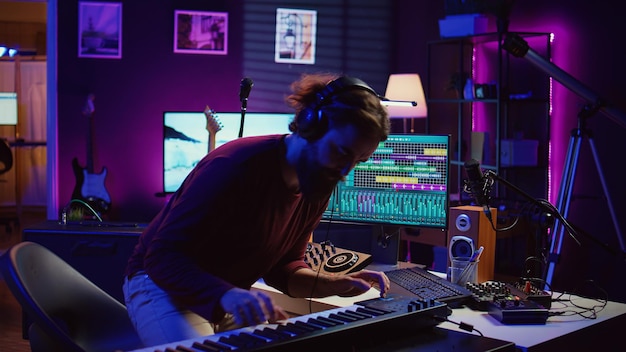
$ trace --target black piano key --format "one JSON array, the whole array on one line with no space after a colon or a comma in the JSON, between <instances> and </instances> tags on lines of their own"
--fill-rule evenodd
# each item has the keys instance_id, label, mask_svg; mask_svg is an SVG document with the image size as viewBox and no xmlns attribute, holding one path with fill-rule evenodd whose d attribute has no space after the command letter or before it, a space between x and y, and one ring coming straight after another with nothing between
<instances>
[{"instance_id":1,"label":"black piano key","mask_svg":"<svg viewBox=\"0 0 626 352\"><path fill-rule=\"evenodd\" d=\"M256 336L248 332L243 332L236 336L244 340L248 340L248 346L257 346L262 345L267 343L267 339L263 338L265 337Z\"/></svg>"},{"instance_id":2,"label":"black piano key","mask_svg":"<svg viewBox=\"0 0 626 352\"><path fill-rule=\"evenodd\" d=\"M329 314L329 318L331 318L343 321L347 323L350 323L355 321L357 320L353 318L348 316L342 315L341 312L337 312L339 313L333 313Z\"/></svg>"},{"instance_id":3,"label":"black piano key","mask_svg":"<svg viewBox=\"0 0 626 352\"><path fill-rule=\"evenodd\" d=\"M359 312L353 311L344 311L344 315L345 314L349 315L359 320L367 319L368 318L372 318L372 315L364 314Z\"/></svg>"},{"instance_id":4,"label":"black piano key","mask_svg":"<svg viewBox=\"0 0 626 352\"><path fill-rule=\"evenodd\" d=\"M210 352L217 352L228 351L219 347L214 346L205 344L198 342L194 342L191 346L197 350L198 350Z\"/></svg>"},{"instance_id":5,"label":"black piano key","mask_svg":"<svg viewBox=\"0 0 626 352\"><path fill-rule=\"evenodd\" d=\"M341 325L345 324L345 322L341 320L334 319L329 317L320 316L316 318L321 321L333 324L333 326Z\"/></svg>"},{"instance_id":6,"label":"black piano key","mask_svg":"<svg viewBox=\"0 0 626 352\"><path fill-rule=\"evenodd\" d=\"M283 340L288 338L292 336L291 334L286 333L272 329L271 329L267 327L263 329L256 329L252 332L256 335L258 335L275 341L278 340Z\"/></svg>"},{"instance_id":7,"label":"black piano key","mask_svg":"<svg viewBox=\"0 0 626 352\"><path fill-rule=\"evenodd\" d=\"M316 318L310 318L306 321L310 324L312 324L326 328L330 327L335 326L338 324L334 323L325 322Z\"/></svg>"},{"instance_id":8,"label":"black piano key","mask_svg":"<svg viewBox=\"0 0 626 352\"><path fill-rule=\"evenodd\" d=\"M230 351L234 349L230 346L220 343L216 341L208 340L208 339L203 342L203 345L214 347L220 350L221 351Z\"/></svg>"},{"instance_id":9,"label":"black piano key","mask_svg":"<svg viewBox=\"0 0 626 352\"><path fill-rule=\"evenodd\" d=\"M249 340L243 339L234 334L227 336L223 336L219 338L220 342L234 346L238 348L247 348L252 346L249 346Z\"/></svg>"},{"instance_id":10,"label":"black piano key","mask_svg":"<svg viewBox=\"0 0 626 352\"><path fill-rule=\"evenodd\" d=\"M347 311L343 311L338 313L340 315L348 317L355 320L353 321L357 321L365 319L362 316L351 313L353 312Z\"/></svg>"},{"instance_id":11,"label":"black piano key","mask_svg":"<svg viewBox=\"0 0 626 352\"><path fill-rule=\"evenodd\" d=\"M288 322L287 324L281 325L278 326L278 329L282 331L287 331L292 333L297 336L304 333L308 332L308 331L300 327L299 327L292 323Z\"/></svg>"},{"instance_id":12,"label":"black piano key","mask_svg":"<svg viewBox=\"0 0 626 352\"><path fill-rule=\"evenodd\" d=\"M371 314L375 316L378 316L386 314L391 313L390 311L385 311L374 308L368 307L358 307L357 310L358 312L362 312L367 314Z\"/></svg>"},{"instance_id":13,"label":"black piano key","mask_svg":"<svg viewBox=\"0 0 626 352\"><path fill-rule=\"evenodd\" d=\"M306 329L309 331L315 331L323 329L319 326L308 324L305 322L297 320L293 323L295 324L299 327Z\"/></svg>"}]
</instances>

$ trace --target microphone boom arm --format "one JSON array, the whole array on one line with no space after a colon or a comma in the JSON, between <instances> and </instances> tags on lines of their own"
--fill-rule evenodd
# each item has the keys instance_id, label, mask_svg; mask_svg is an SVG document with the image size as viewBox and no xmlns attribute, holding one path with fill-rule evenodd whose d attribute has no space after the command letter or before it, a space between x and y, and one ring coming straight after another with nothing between
<instances>
[{"instance_id":1,"label":"microphone boom arm","mask_svg":"<svg viewBox=\"0 0 626 352\"><path fill-rule=\"evenodd\" d=\"M573 225L562 216L558 209L557 209L546 200L538 200L505 179L499 176L491 170L487 170L483 176L492 182L497 181L503 184L523 197L531 203L537 206L548 214L558 219L567 230L567 232L574 241L580 246L581 242L576 237L577 234L582 234L587 238L591 240L611 254L616 255L620 254L626 260L626 252L619 251L605 243L602 242L590 234L576 226Z\"/></svg>"}]
</instances>

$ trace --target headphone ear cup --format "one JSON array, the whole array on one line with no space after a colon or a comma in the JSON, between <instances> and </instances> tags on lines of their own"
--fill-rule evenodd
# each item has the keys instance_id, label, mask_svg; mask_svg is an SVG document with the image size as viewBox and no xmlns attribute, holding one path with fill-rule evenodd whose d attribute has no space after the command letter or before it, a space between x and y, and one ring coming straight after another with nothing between
<instances>
[{"instance_id":1,"label":"headphone ear cup","mask_svg":"<svg viewBox=\"0 0 626 352\"><path fill-rule=\"evenodd\" d=\"M310 108L310 107L302 110L298 116L298 134L309 141L314 141L321 137L326 132L328 125L327 119L323 111L319 108Z\"/></svg>"},{"instance_id":2,"label":"headphone ear cup","mask_svg":"<svg viewBox=\"0 0 626 352\"><path fill-rule=\"evenodd\" d=\"M369 92L378 97L376 92L364 82L359 79L345 76L342 76L327 84L325 88L317 94L315 103L310 106L305 108L299 113L297 118L298 130L298 134L309 141L314 141L324 135L327 131L329 123L328 118L321 108L329 103L332 97L339 92L349 89L361 89Z\"/></svg>"}]
</instances>

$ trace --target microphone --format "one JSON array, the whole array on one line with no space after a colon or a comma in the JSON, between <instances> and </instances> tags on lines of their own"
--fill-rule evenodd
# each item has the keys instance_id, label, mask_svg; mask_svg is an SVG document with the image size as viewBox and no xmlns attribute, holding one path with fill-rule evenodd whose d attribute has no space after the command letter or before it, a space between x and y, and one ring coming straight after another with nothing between
<instances>
[{"instance_id":1,"label":"microphone","mask_svg":"<svg viewBox=\"0 0 626 352\"><path fill-rule=\"evenodd\" d=\"M240 127L238 135L239 139L243 136L243 132L245 116L245 112L247 108L247 102L251 89L254 84L251 78L246 77L241 80L240 87L239 97L241 104L241 116Z\"/></svg>"},{"instance_id":2,"label":"microphone","mask_svg":"<svg viewBox=\"0 0 626 352\"><path fill-rule=\"evenodd\" d=\"M243 105L246 102L249 96L251 89L254 84L254 82L249 78L247 77L242 79L240 86L239 98Z\"/></svg>"},{"instance_id":3,"label":"microphone","mask_svg":"<svg viewBox=\"0 0 626 352\"><path fill-rule=\"evenodd\" d=\"M479 161L472 159L464 163L464 167L468 178L465 183L464 187L464 191L472 196L476 200L477 205L482 206L487 218L491 220L491 213L489 207L489 202L490 198L489 195L493 181L485 177L481 171Z\"/></svg>"}]
</instances>

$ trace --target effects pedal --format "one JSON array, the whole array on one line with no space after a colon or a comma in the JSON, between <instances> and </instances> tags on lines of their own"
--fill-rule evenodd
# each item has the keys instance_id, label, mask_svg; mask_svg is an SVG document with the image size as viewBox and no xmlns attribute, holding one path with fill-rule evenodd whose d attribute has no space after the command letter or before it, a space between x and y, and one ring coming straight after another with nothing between
<instances>
[{"instance_id":1,"label":"effects pedal","mask_svg":"<svg viewBox=\"0 0 626 352\"><path fill-rule=\"evenodd\" d=\"M551 307L552 295L534 285L530 281L518 282L510 285L520 291L525 296L524 299L528 300L533 301L541 305L545 308L550 309Z\"/></svg>"},{"instance_id":2,"label":"effects pedal","mask_svg":"<svg viewBox=\"0 0 626 352\"><path fill-rule=\"evenodd\" d=\"M522 300L518 298L512 299L507 298L505 299L499 299L488 303L488 314L503 323L509 325L518 324L545 324L549 315L547 309L533 301L527 300Z\"/></svg>"},{"instance_id":3,"label":"effects pedal","mask_svg":"<svg viewBox=\"0 0 626 352\"><path fill-rule=\"evenodd\" d=\"M329 241L325 241L320 243L310 242L307 247L305 255L305 263L315 271L319 271L331 275L341 275L360 270L370 264L372 260L372 256L368 254L353 251L336 247Z\"/></svg>"}]
</instances>

